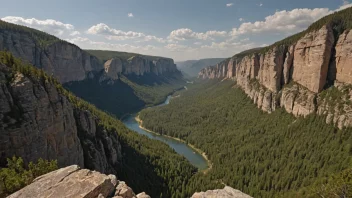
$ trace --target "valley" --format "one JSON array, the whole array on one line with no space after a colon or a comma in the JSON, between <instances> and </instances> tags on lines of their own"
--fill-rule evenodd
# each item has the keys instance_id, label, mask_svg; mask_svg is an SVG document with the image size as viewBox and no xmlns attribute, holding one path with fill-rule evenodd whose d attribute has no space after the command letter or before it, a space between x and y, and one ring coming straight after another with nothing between
<instances>
[{"instance_id":1,"label":"valley","mask_svg":"<svg viewBox=\"0 0 352 198\"><path fill-rule=\"evenodd\" d=\"M203 5L220 12L211 12L202 7L201 12L188 5L195 2L188 1L176 6L171 3L146 5L144 1L136 5L130 2L104 4L90 3L95 6L94 12L81 12L76 26L55 20L4 16L0 17L0 197L16 197L152 198L231 198L270 197L345 198L352 197L352 4L345 0L340 7L316 8L298 8L283 2L282 8L272 9L278 3L270 1L253 6L253 2L226 3L220 8L217 3L204 0ZM173 26L182 26L191 23L196 29L184 28L172 30ZM260 9L272 10L275 14L262 16ZM96 12L101 8L107 9L114 7L113 12ZM61 15L69 21L75 19L74 15ZM137 13L128 12L132 8L144 8ZM225 28L225 23L238 24L232 28ZM250 17L264 19L255 22ZM126 32L116 27L130 28ZM199 22L197 16L208 22ZM211 27L218 29L203 31ZM27 7L32 5L22 1ZM297 1L297 5L307 5ZM27 10L15 10L23 13Z\"/></svg>"},{"instance_id":2,"label":"valley","mask_svg":"<svg viewBox=\"0 0 352 198\"><path fill-rule=\"evenodd\" d=\"M161 134L179 138L194 145L207 153L208 157L213 163L213 168L205 175L199 175L191 180L189 184L195 191L208 189L215 185L217 181L221 181L227 185L234 186L238 189L255 197L309 197L314 195L324 181L331 176L349 168L352 157L350 147L352 140L352 130L348 129L339 130L333 126L325 124L323 117L313 115L306 118L296 118L282 110L277 110L271 114L267 114L258 109L236 85L233 81L228 80L222 81L213 80L204 82L199 81L192 85L188 85L189 90L182 93L181 97L176 98L169 105L158 108L152 108L144 109L140 114L144 127Z\"/></svg>"}]
</instances>

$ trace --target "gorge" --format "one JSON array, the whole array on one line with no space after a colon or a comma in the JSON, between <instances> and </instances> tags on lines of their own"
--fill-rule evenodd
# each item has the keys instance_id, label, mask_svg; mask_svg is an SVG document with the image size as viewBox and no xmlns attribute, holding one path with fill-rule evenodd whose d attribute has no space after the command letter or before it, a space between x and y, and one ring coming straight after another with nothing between
<instances>
[{"instance_id":1,"label":"gorge","mask_svg":"<svg viewBox=\"0 0 352 198\"><path fill-rule=\"evenodd\" d=\"M204 68L198 74L198 78L186 78L171 58L134 53L104 50L84 50L73 44L38 30L0 20L0 197L86 197L142 198L159 197L163 198L258 197L352 197L352 72L350 63L352 58L352 8L332 12L314 23L304 31L268 46L250 49L228 58L216 58L182 62L191 77L197 68ZM202 45L202 50L225 46L224 41L217 46L212 39L219 37L224 40L234 32L214 31L198 33L186 28L171 32L165 39L137 32L122 32L101 23L90 28L83 34L102 39L119 41L123 39L145 44L147 49L155 50L159 47L148 46L148 42L154 41L177 54L182 50L193 54L193 48L179 44L190 38L200 40L191 45ZM207 40L213 44L208 46L201 43ZM97 46L103 42L90 42ZM215 66L203 67L218 62ZM56 26L63 25L49 21ZM230 43L236 47L240 43ZM127 16L132 20L133 14Z\"/></svg>"}]
</instances>

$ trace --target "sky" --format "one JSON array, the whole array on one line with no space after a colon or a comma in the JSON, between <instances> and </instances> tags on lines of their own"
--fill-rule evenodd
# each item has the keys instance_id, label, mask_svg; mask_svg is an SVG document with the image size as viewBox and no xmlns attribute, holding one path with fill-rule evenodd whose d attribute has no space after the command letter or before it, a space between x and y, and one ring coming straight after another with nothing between
<instances>
[{"instance_id":1,"label":"sky","mask_svg":"<svg viewBox=\"0 0 352 198\"><path fill-rule=\"evenodd\" d=\"M132 52L173 58L175 61L194 60L204 58L220 58L229 57L247 49L269 45L288 36L304 30L312 23L322 17L342 9L352 6L352 1L342 0L30 0L0 0L0 19L9 22L27 26L47 32L69 42L73 43L84 49L97 49Z\"/></svg>"}]
</instances>

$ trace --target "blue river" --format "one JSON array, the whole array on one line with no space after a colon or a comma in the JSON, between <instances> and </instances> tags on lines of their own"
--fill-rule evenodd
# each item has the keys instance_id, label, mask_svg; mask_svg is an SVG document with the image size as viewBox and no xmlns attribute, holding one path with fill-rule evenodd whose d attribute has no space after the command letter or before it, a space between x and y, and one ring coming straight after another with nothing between
<instances>
[{"instance_id":1,"label":"blue river","mask_svg":"<svg viewBox=\"0 0 352 198\"><path fill-rule=\"evenodd\" d=\"M138 122L134 118L138 115L136 114L132 114L127 116L121 121L128 127L128 128L140 134L146 135L147 137L161 141L167 144L172 148L179 154L184 156L192 164L200 170L204 170L208 168L207 160L203 158L203 156L193 149L186 144L184 143L171 138L154 134L140 128ZM168 96L164 103L158 105L153 107L149 107L152 108L162 106L169 104L170 100L171 100L171 96Z\"/></svg>"}]
</instances>

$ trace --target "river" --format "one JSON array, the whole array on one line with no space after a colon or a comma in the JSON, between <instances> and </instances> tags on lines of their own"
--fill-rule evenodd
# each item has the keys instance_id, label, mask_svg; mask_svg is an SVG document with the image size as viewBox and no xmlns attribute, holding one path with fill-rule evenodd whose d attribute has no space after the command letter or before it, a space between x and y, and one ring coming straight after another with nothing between
<instances>
[{"instance_id":1,"label":"river","mask_svg":"<svg viewBox=\"0 0 352 198\"><path fill-rule=\"evenodd\" d=\"M161 141L167 144L172 148L179 154L184 156L192 164L200 170L204 170L208 168L208 165L206 159L199 153L185 143L176 140L171 138L154 134L140 128L138 122L134 118L138 115L136 114L133 114L126 116L122 121L128 128L140 134L146 135L147 137ZM163 103L156 106L149 108L153 108L163 106L169 104L171 98L172 98L170 94Z\"/></svg>"}]
</instances>

